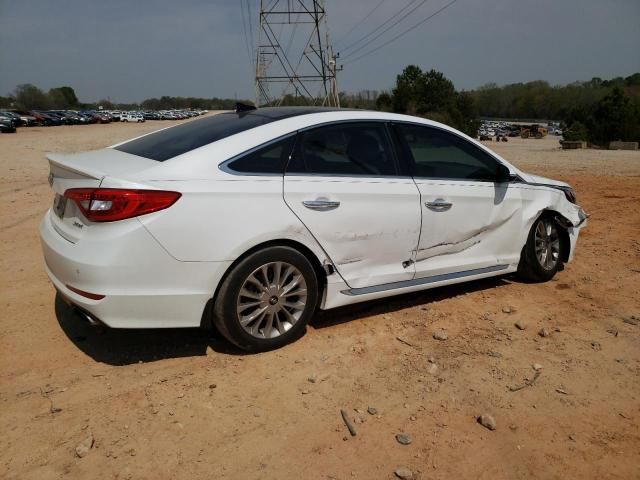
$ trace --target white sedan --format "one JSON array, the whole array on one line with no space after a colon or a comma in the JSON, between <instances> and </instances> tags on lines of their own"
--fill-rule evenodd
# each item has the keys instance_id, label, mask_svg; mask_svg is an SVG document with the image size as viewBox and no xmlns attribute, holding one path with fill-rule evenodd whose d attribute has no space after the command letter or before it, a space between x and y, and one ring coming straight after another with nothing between
<instances>
[{"instance_id":1,"label":"white sedan","mask_svg":"<svg viewBox=\"0 0 640 480\"><path fill-rule=\"evenodd\" d=\"M145 120L142 114L128 112L130 113L124 113L120 115L120 118L121 122L133 122L137 123L141 122L145 122Z\"/></svg>"},{"instance_id":2,"label":"white sedan","mask_svg":"<svg viewBox=\"0 0 640 480\"><path fill-rule=\"evenodd\" d=\"M478 142L445 125L415 117L377 112L294 107L223 113L165 129L100 150L71 155L49 154L50 182L55 194L53 206L45 215L40 230L47 272L58 293L92 322L120 328L190 327L213 323L226 338L242 349L260 351L282 346L301 335L315 311L450 284L516 272L527 281L548 281L573 257L578 235L587 217L568 184L524 173Z\"/></svg>"}]
</instances>

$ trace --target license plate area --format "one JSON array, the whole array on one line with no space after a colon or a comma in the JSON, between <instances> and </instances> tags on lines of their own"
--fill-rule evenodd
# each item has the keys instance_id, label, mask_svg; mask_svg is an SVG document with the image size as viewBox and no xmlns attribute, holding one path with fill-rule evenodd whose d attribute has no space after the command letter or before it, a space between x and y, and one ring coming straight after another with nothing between
<instances>
[{"instance_id":1,"label":"license plate area","mask_svg":"<svg viewBox=\"0 0 640 480\"><path fill-rule=\"evenodd\" d=\"M57 193L54 198L53 209L54 214L59 218L62 219L64 216L65 211L67 202L67 198Z\"/></svg>"}]
</instances>

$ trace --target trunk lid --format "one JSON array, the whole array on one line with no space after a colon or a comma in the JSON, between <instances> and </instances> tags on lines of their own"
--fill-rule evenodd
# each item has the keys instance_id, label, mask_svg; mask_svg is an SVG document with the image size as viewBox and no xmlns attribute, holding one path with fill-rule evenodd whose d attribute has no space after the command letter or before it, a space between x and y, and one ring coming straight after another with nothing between
<instances>
[{"instance_id":1,"label":"trunk lid","mask_svg":"<svg viewBox=\"0 0 640 480\"><path fill-rule=\"evenodd\" d=\"M64 198L64 191L73 188L98 188L105 176L127 179L127 175L158 165L155 161L118 151L110 148L76 154L46 154L50 166L49 183L54 191L55 195L50 215L52 224L56 231L67 240L73 243L78 242L86 233L91 224L82 214L75 203Z\"/></svg>"}]
</instances>

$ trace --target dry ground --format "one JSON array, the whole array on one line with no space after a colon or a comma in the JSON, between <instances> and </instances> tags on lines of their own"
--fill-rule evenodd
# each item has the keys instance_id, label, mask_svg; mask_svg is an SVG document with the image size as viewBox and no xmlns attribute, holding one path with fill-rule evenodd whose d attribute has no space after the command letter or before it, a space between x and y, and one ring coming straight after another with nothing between
<instances>
[{"instance_id":1,"label":"dry ground","mask_svg":"<svg viewBox=\"0 0 640 480\"><path fill-rule=\"evenodd\" d=\"M434 290L320 314L299 342L276 352L246 356L227 347L217 336L201 331L100 331L87 326L58 300L43 271L37 229L41 217L51 202L44 151L71 152L101 147L158 127L158 123L20 129L16 135L0 135L1 256L0 393L0 477L15 479L83 478L154 479L285 479L390 479L398 466L408 467L421 479L607 478L640 479L640 325L633 325L640 315L640 152L559 151L556 139L516 140L495 147L505 157L526 170L569 181L577 188L579 202L593 215L579 242L576 259L550 283L526 285L508 277ZM95 445L83 459L76 456L75 447L91 434ZM498 429L490 432L475 421L483 413L494 415ZM346 408L359 434L350 437L339 415ZM534 377L533 363L543 366L534 385L514 392L509 390ZM396 433L409 434L413 442L405 447L395 440ZM432 339L433 331L442 328L449 334L445 342ZM528 323L525 331L514 328L516 320ZM376 416L366 413L369 405L378 409ZM550 333L546 338L537 334L543 327Z\"/></svg>"}]
</instances>

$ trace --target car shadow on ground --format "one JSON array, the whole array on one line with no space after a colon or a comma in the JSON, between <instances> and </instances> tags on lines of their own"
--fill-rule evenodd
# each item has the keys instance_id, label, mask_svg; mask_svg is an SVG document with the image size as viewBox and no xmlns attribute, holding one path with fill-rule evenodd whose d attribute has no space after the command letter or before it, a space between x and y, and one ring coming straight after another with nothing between
<instances>
[{"instance_id":1,"label":"car shadow on ground","mask_svg":"<svg viewBox=\"0 0 640 480\"><path fill-rule=\"evenodd\" d=\"M96 361L114 366L121 366L173 358L206 356L208 347L220 354L239 356L247 353L232 346L216 330L197 328L169 329L114 329L92 325L86 320L58 294L55 299L55 313L62 330L77 348ZM432 303L473 292L499 287L511 283L509 277L495 277L468 283L449 286L356 304L326 311L318 311L311 323L311 327L317 329L328 328L360 318L389 313L416 306L427 306Z\"/></svg>"},{"instance_id":2,"label":"car shadow on ground","mask_svg":"<svg viewBox=\"0 0 640 480\"><path fill-rule=\"evenodd\" d=\"M208 347L219 353L233 355L243 355L244 352L230 345L215 331L199 328L153 329L115 329L92 325L85 319L58 294L55 299L55 314L64 333L80 350L98 362L116 366L150 362L171 358L205 356Z\"/></svg>"}]
</instances>

